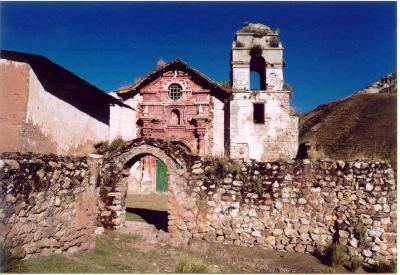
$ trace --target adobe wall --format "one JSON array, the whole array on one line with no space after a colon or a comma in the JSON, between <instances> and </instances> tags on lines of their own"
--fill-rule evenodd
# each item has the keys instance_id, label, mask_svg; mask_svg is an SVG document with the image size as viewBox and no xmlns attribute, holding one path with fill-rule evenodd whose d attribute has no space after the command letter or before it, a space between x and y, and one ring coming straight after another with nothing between
<instances>
[{"instance_id":1,"label":"adobe wall","mask_svg":"<svg viewBox=\"0 0 400 275\"><path fill-rule=\"evenodd\" d=\"M345 246L350 257L362 257L365 264L374 264L382 258L388 260L396 259L396 235L397 211L396 184L394 173L389 164L382 162L350 161L294 161L263 163L254 162L240 165L225 161L224 165L220 166L213 162L198 159L192 167L188 192L198 205L206 205L206 218L208 226L205 232L199 232L197 227L185 226L191 237L216 242L246 246L259 246L280 251L312 252L321 251L335 239ZM357 227L366 229L365 236L358 234ZM195 224L196 220L186 221L186 225Z\"/></svg>"},{"instance_id":2,"label":"adobe wall","mask_svg":"<svg viewBox=\"0 0 400 275\"><path fill-rule=\"evenodd\" d=\"M0 158L0 180L1 184L0 199L0 238L5 246L11 248L12 253L18 257L27 258L36 255L60 254L66 252L72 252L91 249L95 247L95 232L98 213L98 192L96 188L97 176L96 165L84 158L61 157L53 155L46 155L27 153L1 153Z\"/></svg>"},{"instance_id":3,"label":"adobe wall","mask_svg":"<svg viewBox=\"0 0 400 275\"><path fill-rule=\"evenodd\" d=\"M0 134L0 151L18 151L21 147L21 132L23 128L25 120L28 97L28 86L29 70L30 68L28 64L17 62L11 62L0 58Z\"/></svg>"},{"instance_id":4,"label":"adobe wall","mask_svg":"<svg viewBox=\"0 0 400 275\"><path fill-rule=\"evenodd\" d=\"M233 93L233 99L230 103L230 157L234 159L253 159L257 161L270 161L280 159L291 159L295 157L298 149L298 118L291 115L289 103L289 92L284 92L246 91L244 92L237 92ZM264 113L265 124L255 124L253 119L254 103L264 103L265 112Z\"/></svg>"}]
</instances>

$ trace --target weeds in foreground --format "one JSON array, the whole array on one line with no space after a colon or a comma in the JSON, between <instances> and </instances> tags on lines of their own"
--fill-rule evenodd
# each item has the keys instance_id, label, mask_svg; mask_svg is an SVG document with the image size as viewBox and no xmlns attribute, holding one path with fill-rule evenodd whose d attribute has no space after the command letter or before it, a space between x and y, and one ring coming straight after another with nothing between
<instances>
[{"instance_id":1,"label":"weeds in foreground","mask_svg":"<svg viewBox=\"0 0 400 275\"><path fill-rule=\"evenodd\" d=\"M208 272L208 268L206 264L200 260L193 258L189 257L185 257L178 262L175 268L175 273L206 273Z\"/></svg>"},{"instance_id":2,"label":"weeds in foreground","mask_svg":"<svg viewBox=\"0 0 400 275\"><path fill-rule=\"evenodd\" d=\"M359 240L360 244L365 244L367 239L367 229L364 224L358 224L356 228L354 233L356 238Z\"/></svg>"},{"instance_id":3,"label":"weeds in foreground","mask_svg":"<svg viewBox=\"0 0 400 275\"><path fill-rule=\"evenodd\" d=\"M358 257L353 257L351 260L350 266L350 270L354 272L359 270L363 265L363 261L362 258Z\"/></svg>"},{"instance_id":4,"label":"weeds in foreground","mask_svg":"<svg viewBox=\"0 0 400 275\"><path fill-rule=\"evenodd\" d=\"M393 261L389 262L385 261L379 261L376 265L372 267L372 271L378 273L397 273L397 261Z\"/></svg>"},{"instance_id":5,"label":"weeds in foreground","mask_svg":"<svg viewBox=\"0 0 400 275\"><path fill-rule=\"evenodd\" d=\"M24 272L24 270L21 259L13 255L12 254L9 248L3 247L5 246L0 246L0 272L3 273Z\"/></svg>"},{"instance_id":6,"label":"weeds in foreground","mask_svg":"<svg viewBox=\"0 0 400 275\"><path fill-rule=\"evenodd\" d=\"M333 267L336 266L343 265L348 261L349 257L346 253L344 247L340 244L336 242L334 242L328 246L326 250L326 254L327 260L329 265Z\"/></svg>"}]
</instances>

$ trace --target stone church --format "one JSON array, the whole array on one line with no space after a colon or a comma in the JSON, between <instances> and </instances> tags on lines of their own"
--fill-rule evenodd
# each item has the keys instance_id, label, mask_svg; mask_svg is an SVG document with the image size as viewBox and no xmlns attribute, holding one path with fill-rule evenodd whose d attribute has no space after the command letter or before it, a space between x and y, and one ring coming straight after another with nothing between
<instances>
[{"instance_id":1,"label":"stone church","mask_svg":"<svg viewBox=\"0 0 400 275\"><path fill-rule=\"evenodd\" d=\"M45 64L39 67L32 63L39 58L15 58L16 53L2 51L0 66L0 80L7 85L3 86L0 91L0 99L7 103L4 110L16 102L10 99L10 95L19 95L14 98L23 100L21 107L11 109L19 119L9 127L4 127L10 120L10 114L0 110L3 132L9 131L15 137L13 141L0 139L0 151L14 150L21 151L51 152L60 154L87 153L88 146L102 140L112 140L120 136L125 140L130 140L140 137L159 138L179 143L192 153L201 155L224 156L236 159L264 161L295 158L298 147L298 118L292 114L290 106L291 91L284 81L283 72L284 64L282 43L279 41L277 32L262 24L245 24L243 28L237 32L232 43L230 63L231 87L223 86L213 81L181 60L175 60L160 66L132 85L113 91L110 95L99 93L100 90L46 59ZM150 191L162 191L165 187L154 184L161 178L165 178L165 165L149 154L133 165L131 171L131 190ZM27 124L36 135L30 137L23 130ZM69 77L59 77L58 83L50 83L49 78L58 79L54 74L64 75ZM21 91L15 92L15 82L28 83L21 85ZM250 86L255 75L258 82L256 88ZM17 140L23 145L5 146ZM49 145L39 145L48 139ZM42 105L45 98L50 105ZM50 69L51 65L57 69Z\"/></svg>"}]
</instances>

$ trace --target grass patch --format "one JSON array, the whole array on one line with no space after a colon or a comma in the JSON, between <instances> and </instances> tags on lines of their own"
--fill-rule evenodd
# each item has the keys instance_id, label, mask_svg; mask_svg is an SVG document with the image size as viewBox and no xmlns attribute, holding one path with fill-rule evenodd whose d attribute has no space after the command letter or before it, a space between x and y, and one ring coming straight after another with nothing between
<instances>
[{"instance_id":1,"label":"grass patch","mask_svg":"<svg viewBox=\"0 0 400 275\"><path fill-rule=\"evenodd\" d=\"M175 269L175 273L208 273L208 268L206 264L202 261L191 257L186 256L180 260L179 261L176 265Z\"/></svg>"},{"instance_id":2,"label":"grass patch","mask_svg":"<svg viewBox=\"0 0 400 275\"><path fill-rule=\"evenodd\" d=\"M127 211L125 216L127 221L133 221L142 222L146 222L142 217L136 214L128 212Z\"/></svg>"},{"instance_id":3,"label":"grass patch","mask_svg":"<svg viewBox=\"0 0 400 275\"><path fill-rule=\"evenodd\" d=\"M353 257L351 260L350 266L350 270L354 272L358 271L363 265L363 261L362 258L358 257Z\"/></svg>"},{"instance_id":4,"label":"grass patch","mask_svg":"<svg viewBox=\"0 0 400 275\"><path fill-rule=\"evenodd\" d=\"M8 248L1 246L0 249L0 272L2 273L21 272L25 272L25 269L23 264L21 260L17 257L13 255L12 254Z\"/></svg>"},{"instance_id":5,"label":"grass patch","mask_svg":"<svg viewBox=\"0 0 400 275\"><path fill-rule=\"evenodd\" d=\"M397 273L397 261L388 262L386 261L379 261L374 267L373 265L372 271L378 273Z\"/></svg>"},{"instance_id":6,"label":"grass patch","mask_svg":"<svg viewBox=\"0 0 400 275\"><path fill-rule=\"evenodd\" d=\"M326 256L328 264L333 267L338 266L344 265L348 260L349 258L345 251L344 247L340 244L336 242L328 246L326 250Z\"/></svg>"},{"instance_id":7,"label":"grass patch","mask_svg":"<svg viewBox=\"0 0 400 275\"><path fill-rule=\"evenodd\" d=\"M364 224L358 224L356 228L354 233L355 237L359 240L360 244L365 244L367 239L367 229Z\"/></svg>"}]
</instances>

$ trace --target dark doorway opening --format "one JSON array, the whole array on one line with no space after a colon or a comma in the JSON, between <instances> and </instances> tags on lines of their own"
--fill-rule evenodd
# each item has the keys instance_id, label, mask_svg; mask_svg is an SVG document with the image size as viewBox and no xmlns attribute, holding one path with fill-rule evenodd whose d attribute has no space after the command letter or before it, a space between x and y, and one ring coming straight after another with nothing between
<instances>
[{"instance_id":1,"label":"dark doorway opening","mask_svg":"<svg viewBox=\"0 0 400 275\"><path fill-rule=\"evenodd\" d=\"M140 217L146 222L155 226L157 230L162 230L166 232L168 232L168 211L155 210L142 208L137 208L127 207L125 212L130 213L136 215Z\"/></svg>"}]
</instances>

